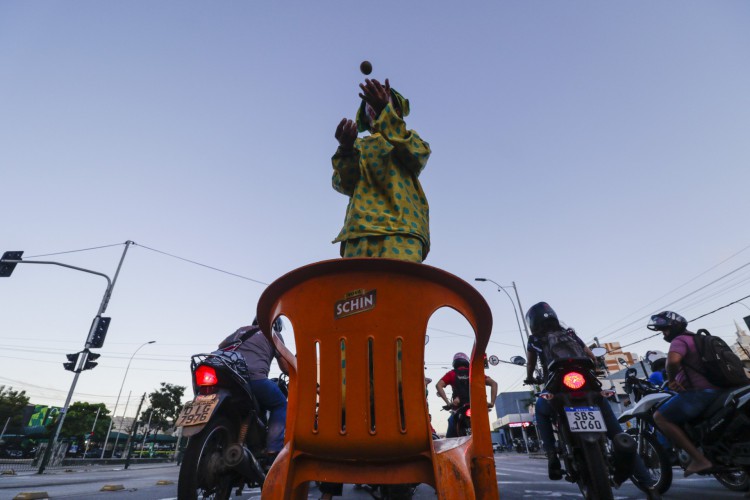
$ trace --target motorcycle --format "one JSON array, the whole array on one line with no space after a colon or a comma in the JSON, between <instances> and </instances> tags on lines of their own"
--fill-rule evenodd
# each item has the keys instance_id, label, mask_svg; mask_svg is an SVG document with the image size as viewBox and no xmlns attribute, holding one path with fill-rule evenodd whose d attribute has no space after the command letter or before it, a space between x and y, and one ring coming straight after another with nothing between
<instances>
[{"instance_id":1,"label":"motorcycle","mask_svg":"<svg viewBox=\"0 0 750 500\"><path fill-rule=\"evenodd\" d=\"M243 341L239 341L220 350L207 354L192 355L191 366L195 398L184 407L175 425L183 428L183 436L191 438L183 456L178 481L178 500L196 500L200 498L228 499L234 488L239 496L245 486L262 488L267 470L271 465L264 453L267 432L266 413L262 411L250 387L247 366L241 354L235 351ZM288 394L287 379L283 376L275 380L284 394Z\"/></svg>"},{"instance_id":2,"label":"motorcycle","mask_svg":"<svg viewBox=\"0 0 750 500\"><path fill-rule=\"evenodd\" d=\"M683 425L683 429L691 440L715 466L715 470L712 474L722 485L733 491L746 491L750 489L750 403L750 386L723 391L709 407L696 419ZM648 382L635 378L635 369L626 373L626 381L630 380L635 391L642 391L645 395L639 399L634 408L624 413L620 418L622 422L636 417L638 424L633 432L638 438L654 433L653 414L657 411L658 407L673 396L673 392L648 387ZM677 464L684 469L690 464L690 457L683 450L675 449L673 451ZM664 453L660 458L659 469L671 468L669 453Z\"/></svg>"},{"instance_id":3,"label":"motorcycle","mask_svg":"<svg viewBox=\"0 0 750 500\"><path fill-rule=\"evenodd\" d=\"M635 444L631 438L623 433L616 436L611 445L606 435L606 424L600 406L607 403L604 399L613 395L612 391L604 390L596 376L594 362L588 358L555 359L548 367L549 378L539 396L549 402L553 409L553 424L559 437L556 441L557 451L563 466L563 476L566 480L577 484L584 498L588 500L613 500L612 483L619 484L632 474L635 450ZM536 383L543 382L537 379Z\"/></svg>"},{"instance_id":4,"label":"motorcycle","mask_svg":"<svg viewBox=\"0 0 750 500\"><path fill-rule=\"evenodd\" d=\"M456 415L455 422L457 436L471 436L471 410L469 402L464 404L459 404L458 406L448 405L442 406L443 410L449 411Z\"/></svg>"}]
</instances>

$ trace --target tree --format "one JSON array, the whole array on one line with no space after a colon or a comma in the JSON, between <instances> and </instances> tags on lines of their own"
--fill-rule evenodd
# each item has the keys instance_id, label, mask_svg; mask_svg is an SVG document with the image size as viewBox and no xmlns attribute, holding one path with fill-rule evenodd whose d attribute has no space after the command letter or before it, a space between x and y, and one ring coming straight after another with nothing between
<instances>
[{"instance_id":1,"label":"tree","mask_svg":"<svg viewBox=\"0 0 750 500\"><path fill-rule=\"evenodd\" d=\"M106 435L110 423L109 411L103 403L98 403L94 404L85 402L75 402L69 406L61 432L61 436L72 438L78 442L83 442L90 433L96 419L96 426L94 429L94 441L103 441ZM57 423L56 421L47 425L53 431ZM99 410L99 417L96 416Z\"/></svg>"},{"instance_id":2,"label":"tree","mask_svg":"<svg viewBox=\"0 0 750 500\"><path fill-rule=\"evenodd\" d=\"M23 412L29 402L29 398L24 391L16 391L11 388L4 385L0 385L0 428L1 430L10 416L10 420L8 426L10 428L15 428L20 430L27 423L23 421Z\"/></svg>"},{"instance_id":3,"label":"tree","mask_svg":"<svg viewBox=\"0 0 750 500\"><path fill-rule=\"evenodd\" d=\"M141 420L145 425L151 418L151 427L164 431L171 429L173 427L182 407L181 399L187 387L161 382L161 388L149 394L150 408L144 412Z\"/></svg>"}]
</instances>

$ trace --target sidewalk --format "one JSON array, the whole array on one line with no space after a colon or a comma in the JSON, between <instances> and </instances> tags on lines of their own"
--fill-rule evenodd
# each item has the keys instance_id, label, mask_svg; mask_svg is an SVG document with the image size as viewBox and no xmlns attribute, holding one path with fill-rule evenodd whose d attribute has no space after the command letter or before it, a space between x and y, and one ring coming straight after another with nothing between
<instances>
[{"instance_id":1,"label":"sidewalk","mask_svg":"<svg viewBox=\"0 0 750 500\"><path fill-rule=\"evenodd\" d=\"M123 465L111 465L90 465L74 467L47 469L44 474L39 475L34 471L21 471L13 475L0 475L0 490L24 487L31 485L34 487L54 486L72 484L81 481L77 476L82 473L105 473L125 470ZM144 464L130 465L128 470L140 470L164 468L169 468L176 469L179 467L173 462L155 464Z\"/></svg>"}]
</instances>

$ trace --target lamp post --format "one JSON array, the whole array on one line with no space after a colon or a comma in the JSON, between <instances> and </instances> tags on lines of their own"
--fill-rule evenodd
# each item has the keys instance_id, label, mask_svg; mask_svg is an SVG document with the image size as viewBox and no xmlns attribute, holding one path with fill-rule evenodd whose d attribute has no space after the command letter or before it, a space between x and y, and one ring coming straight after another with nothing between
<instances>
[{"instance_id":1,"label":"lamp post","mask_svg":"<svg viewBox=\"0 0 750 500\"><path fill-rule=\"evenodd\" d=\"M124 259L129 247L133 242L129 240L125 242L125 246L114 276L111 280L106 274L95 271L54 261L26 261L22 260L23 251L15 251L5 252L0 260L0 277L10 277L17 264L39 264L56 265L104 277L107 281L107 285L97 313L92 323L83 349L76 357L70 368L75 374L65 401L64 406L60 413L55 431L45 450L37 474L42 474L57 442L81 371L92 368L97 365L88 360L98 358L99 354L92 354L88 349L92 347L101 347L104 339L109 322L109 318L102 317L107 308L115 284L123 263Z\"/></svg>"},{"instance_id":2,"label":"lamp post","mask_svg":"<svg viewBox=\"0 0 750 500\"><path fill-rule=\"evenodd\" d=\"M498 287L498 291L503 291L511 302L513 308L522 342L522 346L525 353L527 350L526 344L523 332L521 328L518 311L521 307L515 282L512 282L512 286L503 286L490 279L484 278L475 278L475 281L486 282L490 282L494 284ZM505 288L514 288L518 304L518 308L510 295ZM524 327L526 331L526 337L528 340L529 334L524 317Z\"/></svg>"},{"instance_id":3,"label":"lamp post","mask_svg":"<svg viewBox=\"0 0 750 500\"><path fill-rule=\"evenodd\" d=\"M131 356L128 362L122 381L121 385L116 401L113 411L112 417L107 433L102 451L101 458L103 459L105 454L106 448L116 414L117 408L119 404L119 401L129 369L131 363L133 359L139 350L145 346L157 342L153 340L144 343L137 348ZM113 448L113 453L115 451ZM119 433L118 436L119 439Z\"/></svg>"}]
</instances>

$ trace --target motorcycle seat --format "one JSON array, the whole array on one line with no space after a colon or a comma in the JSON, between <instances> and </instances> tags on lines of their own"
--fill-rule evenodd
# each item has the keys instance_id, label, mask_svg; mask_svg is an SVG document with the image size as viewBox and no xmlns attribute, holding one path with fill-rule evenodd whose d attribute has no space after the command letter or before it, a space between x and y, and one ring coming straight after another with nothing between
<instances>
[{"instance_id":1,"label":"motorcycle seat","mask_svg":"<svg viewBox=\"0 0 750 500\"><path fill-rule=\"evenodd\" d=\"M579 367L585 369L593 369L594 367L593 361L589 358L562 358L553 360L548 366L549 372L553 372L562 367L568 368Z\"/></svg>"},{"instance_id":2,"label":"motorcycle seat","mask_svg":"<svg viewBox=\"0 0 750 500\"><path fill-rule=\"evenodd\" d=\"M740 397L750 392L750 386L747 386L739 388L729 389L721 391L714 401L695 419L697 421L705 419L713 415L723 408L732 404L732 400Z\"/></svg>"}]
</instances>

